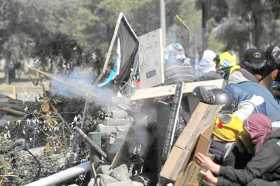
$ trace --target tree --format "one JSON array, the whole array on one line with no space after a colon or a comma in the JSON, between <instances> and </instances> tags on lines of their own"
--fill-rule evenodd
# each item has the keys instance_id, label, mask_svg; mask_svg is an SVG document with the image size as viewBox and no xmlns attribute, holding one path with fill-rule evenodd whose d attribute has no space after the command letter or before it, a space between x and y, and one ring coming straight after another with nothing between
<instances>
[{"instance_id":1,"label":"tree","mask_svg":"<svg viewBox=\"0 0 280 186\"><path fill-rule=\"evenodd\" d=\"M0 36L1 40L0 43L1 55L6 61L5 70L6 78L6 82L9 83L15 78L15 70L19 63L19 61L23 59L26 54L30 54L32 46L34 42L33 38L31 36L31 32L29 28L33 23L29 22L28 18L25 15L24 9L21 3L17 1L8 1L0 0L0 26L1 24L0 31L1 35Z\"/></svg>"},{"instance_id":2,"label":"tree","mask_svg":"<svg viewBox=\"0 0 280 186\"><path fill-rule=\"evenodd\" d=\"M212 27L210 28L209 32L213 32L217 37L217 38L225 43L225 49L233 49L238 51L241 53L247 47L254 46L260 48L272 43L279 42L278 38L274 37L279 31L279 9L280 11L279 1L269 0L225 0L221 1L214 1L211 3L208 23L212 23ZM203 0L198 0L197 2L199 2ZM219 11L213 11L215 10L221 10Z\"/></svg>"}]
</instances>

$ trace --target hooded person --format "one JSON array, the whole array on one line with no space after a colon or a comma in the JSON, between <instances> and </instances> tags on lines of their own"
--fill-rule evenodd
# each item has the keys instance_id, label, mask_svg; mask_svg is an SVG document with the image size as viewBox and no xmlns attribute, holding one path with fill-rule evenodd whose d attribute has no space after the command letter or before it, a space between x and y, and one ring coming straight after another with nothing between
<instances>
[{"instance_id":1,"label":"hooded person","mask_svg":"<svg viewBox=\"0 0 280 186\"><path fill-rule=\"evenodd\" d=\"M245 122L244 125L245 131L247 131L252 143L255 144L255 153L259 152L259 151L265 140L271 133L272 131L272 123L270 119L264 115L260 113L254 113L256 114L252 114Z\"/></svg>"},{"instance_id":2,"label":"hooded person","mask_svg":"<svg viewBox=\"0 0 280 186\"><path fill-rule=\"evenodd\" d=\"M201 59L198 64L196 71L197 71L196 75L198 80L201 81L205 80L222 79L222 75L221 77L216 71L216 65L214 60L217 55L215 52L209 49L208 49L204 51Z\"/></svg>"},{"instance_id":3,"label":"hooded person","mask_svg":"<svg viewBox=\"0 0 280 186\"><path fill-rule=\"evenodd\" d=\"M176 83L178 81L190 82L194 80L193 68L191 62L190 58L188 58L185 54L185 50L181 44L179 43L170 43L166 48L164 52L165 68L165 83L170 84Z\"/></svg>"},{"instance_id":4,"label":"hooded person","mask_svg":"<svg viewBox=\"0 0 280 186\"><path fill-rule=\"evenodd\" d=\"M260 113L255 113L248 118L244 124L244 128L248 133L251 138L252 143L254 143L256 152L253 158L249 161L244 169L236 169L230 166L221 166L213 162L209 157L199 153L195 157L197 163L203 168L209 170L200 172L204 175L204 181L209 185L213 185L224 186L231 185L235 186L239 185L258 186L276 186L280 184L280 129L272 131L271 124L271 120L266 116Z\"/></svg>"},{"instance_id":5,"label":"hooded person","mask_svg":"<svg viewBox=\"0 0 280 186\"><path fill-rule=\"evenodd\" d=\"M216 67L214 60L216 56L216 53L213 51L208 49L204 51L201 59L199 63L199 72L202 72L200 73L205 74L212 71L216 71L215 67Z\"/></svg>"}]
</instances>

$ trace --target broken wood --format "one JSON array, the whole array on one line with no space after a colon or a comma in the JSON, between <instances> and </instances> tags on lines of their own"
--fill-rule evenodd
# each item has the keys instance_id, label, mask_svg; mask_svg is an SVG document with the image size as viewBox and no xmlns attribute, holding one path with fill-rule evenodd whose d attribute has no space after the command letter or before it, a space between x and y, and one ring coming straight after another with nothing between
<instances>
[{"instance_id":1,"label":"broken wood","mask_svg":"<svg viewBox=\"0 0 280 186\"><path fill-rule=\"evenodd\" d=\"M17 97L16 91L16 87L13 85L1 85L0 88L1 93L7 96L12 99L16 99Z\"/></svg>"},{"instance_id":2,"label":"broken wood","mask_svg":"<svg viewBox=\"0 0 280 186\"><path fill-rule=\"evenodd\" d=\"M192 115L186 126L174 145L169 156L164 165L159 175L164 178L175 182L178 176L182 170L186 167L188 163L191 158L192 153L194 150L201 132L205 131L209 126L213 124L216 114L219 110L221 106L213 105L208 105L203 103L199 103Z\"/></svg>"},{"instance_id":3,"label":"broken wood","mask_svg":"<svg viewBox=\"0 0 280 186\"><path fill-rule=\"evenodd\" d=\"M201 167L195 162L194 157L197 153L209 154L208 153L211 141L212 131L214 125L210 125L202 134L200 134L198 141L193 154L191 158L192 159L190 163L182 170L176 180L175 185L176 186L199 186L200 182L202 181L200 173Z\"/></svg>"}]
</instances>

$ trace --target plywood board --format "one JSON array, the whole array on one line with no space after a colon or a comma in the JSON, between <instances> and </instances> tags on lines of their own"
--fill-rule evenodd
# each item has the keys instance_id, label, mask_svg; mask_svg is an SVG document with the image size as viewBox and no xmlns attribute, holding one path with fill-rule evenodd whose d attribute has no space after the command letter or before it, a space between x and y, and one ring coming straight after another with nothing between
<instances>
[{"instance_id":1,"label":"plywood board","mask_svg":"<svg viewBox=\"0 0 280 186\"><path fill-rule=\"evenodd\" d=\"M187 165L187 167L182 170L176 180L175 185L176 186L199 186L200 182L202 181L200 172L201 168L197 165L194 159L195 154L199 153L208 154L209 148L210 147L212 132L213 126L214 125L210 126L200 135L196 146L193 154L193 157L191 157L192 161Z\"/></svg>"},{"instance_id":2,"label":"plywood board","mask_svg":"<svg viewBox=\"0 0 280 186\"><path fill-rule=\"evenodd\" d=\"M163 48L162 44L161 37L162 32L161 29L157 29L139 37L139 58L140 80L141 80L140 87L143 88L148 88L160 85L164 83L164 68L163 63L164 65L163 56Z\"/></svg>"}]
</instances>

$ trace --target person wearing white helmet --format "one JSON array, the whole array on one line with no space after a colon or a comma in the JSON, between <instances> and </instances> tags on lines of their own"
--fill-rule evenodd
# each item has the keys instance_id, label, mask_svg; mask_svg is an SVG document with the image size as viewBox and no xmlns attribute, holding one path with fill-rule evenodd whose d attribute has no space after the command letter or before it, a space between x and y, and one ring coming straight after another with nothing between
<instances>
[{"instance_id":1,"label":"person wearing white helmet","mask_svg":"<svg viewBox=\"0 0 280 186\"><path fill-rule=\"evenodd\" d=\"M199 65L199 71L204 74L212 71L216 71L216 66L214 60L216 56L216 53L213 51L208 49L204 51L201 59Z\"/></svg>"},{"instance_id":2,"label":"person wearing white helmet","mask_svg":"<svg viewBox=\"0 0 280 186\"><path fill-rule=\"evenodd\" d=\"M196 71L197 71L196 76L197 76L197 80L201 81L202 80L218 79L222 79L222 77L217 73L216 72L216 64L214 60L217 55L214 51L208 49L204 51L201 59L198 64Z\"/></svg>"}]
</instances>

